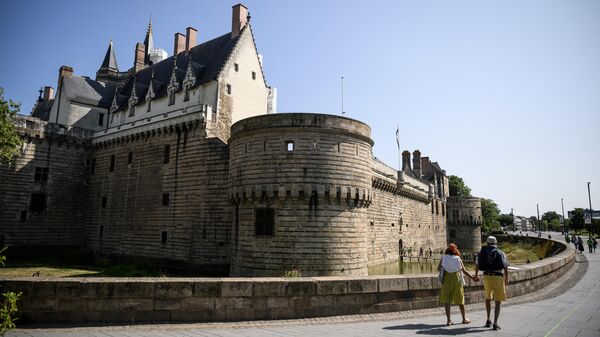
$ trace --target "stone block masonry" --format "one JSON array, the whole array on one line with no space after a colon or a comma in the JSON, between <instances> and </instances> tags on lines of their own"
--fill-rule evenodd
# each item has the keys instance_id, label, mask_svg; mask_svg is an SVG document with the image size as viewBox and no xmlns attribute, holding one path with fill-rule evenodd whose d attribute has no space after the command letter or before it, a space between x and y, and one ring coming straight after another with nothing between
<instances>
[{"instance_id":1,"label":"stone block masonry","mask_svg":"<svg viewBox=\"0 0 600 337\"><path fill-rule=\"evenodd\" d=\"M88 212L86 231L86 241L89 247L101 254L148 258L191 267L226 266L229 260L228 253L231 223L231 204L226 191L228 187L227 145L217 138L207 138L202 124L191 124L159 129L154 132L94 145L92 161L95 165L94 173L90 175L89 201L86 208Z\"/></svg>"},{"instance_id":2,"label":"stone block masonry","mask_svg":"<svg viewBox=\"0 0 600 337\"><path fill-rule=\"evenodd\" d=\"M207 322L299 318L353 314L364 314L437 307L440 285L437 275L397 275L393 276L351 276L284 278L279 277L269 278L91 278L45 279L36 278L0 279L0 292L8 290L24 292L20 307L21 315L20 324L41 323L133 323L156 322ZM570 271L575 262L573 250L566 250L558 255L530 264L520 266L510 272L509 296L513 297L532 292L552 283L561 276ZM467 303L481 302L483 298L482 284L468 280L464 295Z\"/></svg>"},{"instance_id":3,"label":"stone block masonry","mask_svg":"<svg viewBox=\"0 0 600 337\"><path fill-rule=\"evenodd\" d=\"M11 165L0 165L0 245L28 247L35 246L66 246L83 245L80 226L86 216L81 199L86 197L87 186L86 160L90 149L90 141L83 135L84 131L74 128L69 132L54 125L29 117L18 117L16 123L17 129L23 140L20 152Z\"/></svg>"}]
</instances>

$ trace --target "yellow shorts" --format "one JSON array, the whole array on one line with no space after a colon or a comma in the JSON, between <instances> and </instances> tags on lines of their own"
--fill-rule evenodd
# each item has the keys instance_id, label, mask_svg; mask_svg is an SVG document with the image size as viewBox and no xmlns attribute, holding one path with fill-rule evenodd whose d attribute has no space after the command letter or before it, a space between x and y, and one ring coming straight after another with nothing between
<instances>
[{"instance_id":1,"label":"yellow shorts","mask_svg":"<svg viewBox=\"0 0 600 337\"><path fill-rule=\"evenodd\" d=\"M506 300L506 295L504 281L504 276L488 275L483 275L483 281L485 294L485 298L489 300L502 301Z\"/></svg>"}]
</instances>

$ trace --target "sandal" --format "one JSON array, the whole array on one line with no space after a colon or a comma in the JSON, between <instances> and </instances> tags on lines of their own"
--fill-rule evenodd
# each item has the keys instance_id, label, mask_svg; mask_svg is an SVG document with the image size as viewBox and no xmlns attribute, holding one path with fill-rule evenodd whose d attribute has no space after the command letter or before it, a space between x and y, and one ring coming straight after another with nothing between
<instances>
[{"instance_id":1,"label":"sandal","mask_svg":"<svg viewBox=\"0 0 600 337\"><path fill-rule=\"evenodd\" d=\"M487 328L491 327L492 323L491 321L487 320L485 324L486 329Z\"/></svg>"},{"instance_id":2,"label":"sandal","mask_svg":"<svg viewBox=\"0 0 600 337\"><path fill-rule=\"evenodd\" d=\"M467 324L471 323L471 320L469 319L464 319L462 322L462 324Z\"/></svg>"},{"instance_id":3,"label":"sandal","mask_svg":"<svg viewBox=\"0 0 600 337\"><path fill-rule=\"evenodd\" d=\"M454 324L451 322L447 322L447 324L445 325L450 326Z\"/></svg>"},{"instance_id":4,"label":"sandal","mask_svg":"<svg viewBox=\"0 0 600 337\"><path fill-rule=\"evenodd\" d=\"M501 330L500 326L495 324L493 326L493 330Z\"/></svg>"}]
</instances>

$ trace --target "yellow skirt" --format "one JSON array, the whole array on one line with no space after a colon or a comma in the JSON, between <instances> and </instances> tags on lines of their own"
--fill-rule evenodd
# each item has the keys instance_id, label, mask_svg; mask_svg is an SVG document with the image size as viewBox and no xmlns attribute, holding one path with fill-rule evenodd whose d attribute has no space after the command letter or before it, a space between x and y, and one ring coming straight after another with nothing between
<instances>
[{"instance_id":1,"label":"yellow skirt","mask_svg":"<svg viewBox=\"0 0 600 337\"><path fill-rule=\"evenodd\" d=\"M453 272L454 273L445 272L444 275L441 291L439 298L439 302L442 304L450 304L457 305L464 304L464 290L460 280L461 274L460 276L461 271Z\"/></svg>"}]
</instances>

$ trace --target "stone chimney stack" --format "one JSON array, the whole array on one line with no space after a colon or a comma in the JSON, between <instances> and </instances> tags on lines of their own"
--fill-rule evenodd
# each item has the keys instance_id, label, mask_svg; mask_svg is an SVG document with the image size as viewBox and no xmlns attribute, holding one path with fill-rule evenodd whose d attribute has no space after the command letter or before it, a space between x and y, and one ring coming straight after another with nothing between
<instances>
[{"instance_id":1,"label":"stone chimney stack","mask_svg":"<svg viewBox=\"0 0 600 337\"><path fill-rule=\"evenodd\" d=\"M185 50L186 42L186 36L180 33L175 33L174 42L174 50L173 55L175 56L179 54L181 52Z\"/></svg>"},{"instance_id":2,"label":"stone chimney stack","mask_svg":"<svg viewBox=\"0 0 600 337\"><path fill-rule=\"evenodd\" d=\"M241 30L247 25L248 21L248 10L243 4L239 4L232 7L232 26L231 37L232 39L237 38L240 34Z\"/></svg>"},{"instance_id":3,"label":"stone chimney stack","mask_svg":"<svg viewBox=\"0 0 600 337\"><path fill-rule=\"evenodd\" d=\"M54 90L53 88L49 86L45 86L43 90L43 100L49 101L48 100L54 99Z\"/></svg>"},{"instance_id":4,"label":"stone chimney stack","mask_svg":"<svg viewBox=\"0 0 600 337\"><path fill-rule=\"evenodd\" d=\"M144 68L145 64L145 45L142 43L137 42L139 43L136 44L136 48L134 56L134 68L136 72Z\"/></svg>"},{"instance_id":5,"label":"stone chimney stack","mask_svg":"<svg viewBox=\"0 0 600 337\"><path fill-rule=\"evenodd\" d=\"M421 154L419 150L415 150L414 152L413 150L413 170L415 174L418 178L421 178L422 176L421 163Z\"/></svg>"},{"instance_id":6,"label":"stone chimney stack","mask_svg":"<svg viewBox=\"0 0 600 337\"><path fill-rule=\"evenodd\" d=\"M59 83L61 83L61 79L64 77L72 77L73 75L73 69L72 67L63 65L63 66L60 67L59 72Z\"/></svg>"},{"instance_id":7,"label":"stone chimney stack","mask_svg":"<svg viewBox=\"0 0 600 337\"><path fill-rule=\"evenodd\" d=\"M186 32L186 41L185 48L186 52L189 52L191 48L193 48L196 44L197 31L196 29L191 27L187 27Z\"/></svg>"},{"instance_id":8,"label":"stone chimney stack","mask_svg":"<svg viewBox=\"0 0 600 337\"><path fill-rule=\"evenodd\" d=\"M407 169L409 170L411 169L410 160L411 155L409 151L406 150L402 152L402 167L401 171L403 171Z\"/></svg>"}]
</instances>

